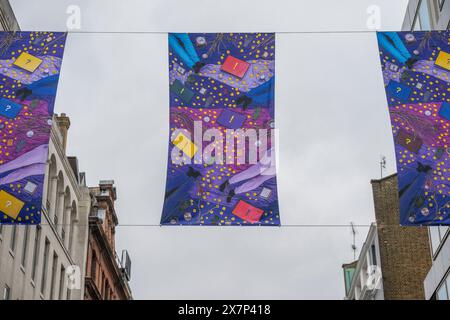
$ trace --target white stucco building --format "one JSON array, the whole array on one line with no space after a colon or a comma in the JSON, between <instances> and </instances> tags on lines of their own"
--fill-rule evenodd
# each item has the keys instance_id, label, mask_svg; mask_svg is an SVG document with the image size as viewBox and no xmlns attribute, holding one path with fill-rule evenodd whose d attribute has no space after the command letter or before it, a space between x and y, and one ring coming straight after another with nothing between
<instances>
[{"instance_id":1,"label":"white stucco building","mask_svg":"<svg viewBox=\"0 0 450 320\"><path fill-rule=\"evenodd\" d=\"M41 226L18 226L0 225L0 299L70 299L77 300L83 298L83 284L88 233L88 218L90 206L89 189L85 186L84 173L79 174L76 158L66 156L65 149L67 130L70 123L68 118L63 113L60 117L54 116L52 126L46 177L44 189ZM80 289L68 289L74 286L67 281L69 274L74 271L80 271L79 279L73 278L81 284ZM78 273L73 276L78 277Z\"/></svg>"},{"instance_id":2,"label":"white stucco building","mask_svg":"<svg viewBox=\"0 0 450 320\"><path fill-rule=\"evenodd\" d=\"M90 203L89 190L84 184L84 175L78 173L76 158L66 156L65 147L68 127L70 123L68 118L63 115L60 117L55 117L52 126L46 177L43 196L42 221L41 226L16 226L0 225L0 299L81 299L83 295L83 277L87 244L88 227L88 215ZM8 0L0 0L0 30L18 31L19 27ZM77 290L68 290L68 280L69 272L80 270L80 279L81 288ZM71 283L70 287L77 287L75 282L75 286ZM78 275L74 274L74 281ZM58 124L62 125L61 129Z\"/></svg>"},{"instance_id":3,"label":"white stucco building","mask_svg":"<svg viewBox=\"0 0 450 320\"><path fill-rule=\"evenodd\" d=\"M358 260L350 264L343 265L346 290L346 295L345 299L352 300L384 300L383 284L381 270L379 266L380 257L378 236L376 224L373 223L370 228L366 239L360 252Z\"/></svg>"}]
</instances>

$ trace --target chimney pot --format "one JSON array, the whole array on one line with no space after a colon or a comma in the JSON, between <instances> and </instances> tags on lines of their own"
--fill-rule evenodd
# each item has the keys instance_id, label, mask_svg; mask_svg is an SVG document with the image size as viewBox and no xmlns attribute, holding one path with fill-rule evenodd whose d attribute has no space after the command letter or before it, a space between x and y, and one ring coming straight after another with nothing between
<instances>
[{"instance_id":1,"label":"chimney pot","mask_svg":"<svg viewBox=\"0 0 450 320\"><path fill-rule=\"evenodd\" d=\"M61 133L63 139L62 144L63 142L63 150L66 151L66 147L67 141L68 130L70 126L70 120L68 116L64 113L60 113L62 114L60 116L56 116L57 123Z\"/></svg>"}]
</instances>

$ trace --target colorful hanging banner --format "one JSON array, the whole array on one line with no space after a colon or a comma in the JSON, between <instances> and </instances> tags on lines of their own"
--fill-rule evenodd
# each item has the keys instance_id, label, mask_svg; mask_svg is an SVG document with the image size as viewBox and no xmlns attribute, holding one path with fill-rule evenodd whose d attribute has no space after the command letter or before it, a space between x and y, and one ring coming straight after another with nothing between
<instances>
[{"instance_id":1,"label":"colorful hanging banner","mask_svg":"<svg viewBox=\"0 0 450 320\"><path fill-rule=\"evenodd\" d=\"M275 159L274 127L275 57L275 33L172 33L168 35L169 49L170 109L170 135L165 199L161 220L161 225L266 225L275 226L280 224L277 191Z\"/></svg>"},{"instance_id":2,"label":"colorful hanging banner","mask_svg":"<svg viewBox=\"0 0 450 320\"><path fill-rule=\"evenodd\" d=\"M43 189L54 105L66 37L66 33L52 32L0 32L0 135L0 224L39 224L41 220L41 212Z\"/></svg>"},{"instance_id":3,"label":"colorful hanging banner","mask_svg":"<svg viewBox=\"0 0 450 320\"><path fill-rule=\"evenodd\" d=\"M450 169L449 165L450 153L449 137L450 103L450 59L449 30L420 32L377 32L383 76L394 138L397 163L400 209L400 224L404 226L425 225L450 225Z\"/></svg>"}]
</instances>

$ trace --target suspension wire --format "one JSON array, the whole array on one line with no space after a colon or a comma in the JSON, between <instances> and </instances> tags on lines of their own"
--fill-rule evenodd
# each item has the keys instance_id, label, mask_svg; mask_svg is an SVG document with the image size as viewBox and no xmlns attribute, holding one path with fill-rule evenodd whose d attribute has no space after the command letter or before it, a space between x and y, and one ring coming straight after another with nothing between
<instances>
[{"instance_id":1,"label":"suspension wire","mask_svg":"<svg viewBox=\"0 0 450 320\"><path fill-rule=\"evenodd\" d=\"M119 224L115 227L161 227L165 226L170 227L184 226L191 227L255 227L267 227L290 228L333 228L340 227L351 228L351 224L283 224L279 225L259 224L255 224L227 225L223 224L219 225L181 225L177 224L173 225L149 224ZM287 34L372 34L377 32L377 30L338 30L334 31L330 30L318 30L316 31L283 31L239 32L234 31L232 32L206 32L209 33L264 33ZM162 34L160 35L171 33L170 31L141 31L137 30L127 31L95 31L69 30L64 31L69 34L113 34L111 35L120 34ZM353 227L371 227L373 224L354 224ZM391 226L398 227L400 224L388 225L383 224L383 227L387 227ZM55 226L55 224L42 223L38 225L51 225ZM88 226L87 224L83 225L77 224L77 226ZM201 32L188 32L191 33L203 33ZM53 32L61 32L59 31L50 31ZM66 224L64 225L68 226L71 224Z\"/></svg>"},{"instance_id":2,"label":"suspension wire","mask_svg":"<svg viewBox=\"0 0 450 320\"><path fill-rule=\"evenodd\" d=\"M283 31L275 32L277 31L257 32L196 32L187 32L190 33L243 33L264 33L287 34L369 34L376 33L378 30L335 30L337 31L329 30L318 30L316 31ZM137 30L125 31L94 31L70 30L65 31L53 31L56 32L66 32L69 34L164 34L173 33L170 31L141 31Z\"/></svg>"},{"instance_id":3,"label":"suspension wire","mask_svg":"<svg viewBox=\"0 0 450 320\"><path fill-rule=\"evenodd\" d=\"M218 225L199 225L163 224L145 224L131 224L128 223L124 224L119 224L115 227L177 227L181 226L186 227L201 227L205 228L214 227L237 227L235 228L244 227L256 227L289 228L337 228L342 227L347 228L351 228L351 224L283 224L279 225L261 224L251 224L229 225L222 224ZM63 224L43 223L38 224L29 224L31 226L35 225L46 226L69 226L72 224ZM354 228L355 227L367 228L375 224L353 224ZM386 227L399 227L399 224L379 224L379 226ZM89 224L76 224L74 225L84 227L89 226ZM18 226L26 226L27 224L15 224ZM14 224L1 224L5 226Z\"/></svg>"}]
</instances>

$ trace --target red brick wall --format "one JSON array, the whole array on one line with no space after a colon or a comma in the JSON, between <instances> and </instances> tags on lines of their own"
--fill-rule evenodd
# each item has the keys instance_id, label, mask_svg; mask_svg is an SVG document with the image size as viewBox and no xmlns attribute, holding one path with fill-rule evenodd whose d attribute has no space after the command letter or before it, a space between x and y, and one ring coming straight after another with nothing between
<instances>
[{"instance_id":1,"label":"red brick wall","mask_svg":"<svg viewBox=\"0 0 450 320\"><path fill-rule=\"evenodd\" d=\"M86 276L90 278L100 295L102 300L116 300L114 299L125 300L128 298L120 284L121 280L117 275L114 266L111 264L116 262L114 257L110 257L107 251L103 249L97 238L97 236L93 230L90 230L89 237L88 257L86 267ZM87 286L85 292L85 300L94 300L98 298L92 294L92 289ZM95 258L96 267L92 268L94 252L96 259ZM95 274L91 273L95 269ZM106 283L108 284L108 288L106 287Z\"/></svg>"}]
</instances>

